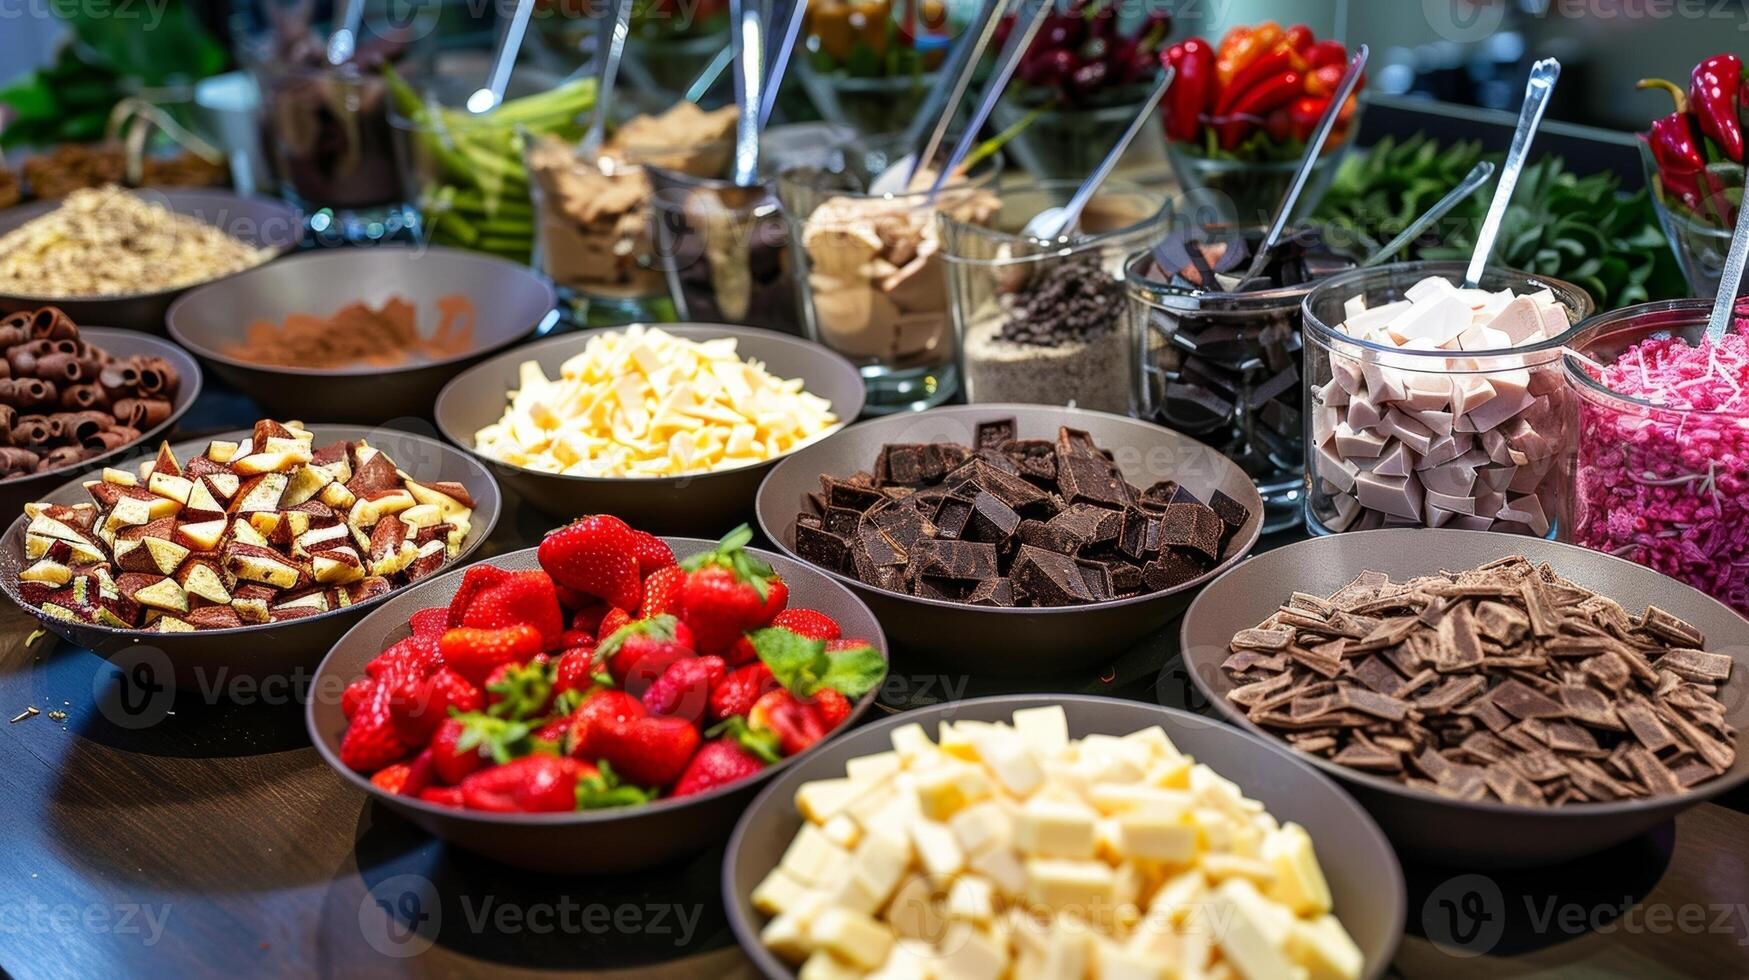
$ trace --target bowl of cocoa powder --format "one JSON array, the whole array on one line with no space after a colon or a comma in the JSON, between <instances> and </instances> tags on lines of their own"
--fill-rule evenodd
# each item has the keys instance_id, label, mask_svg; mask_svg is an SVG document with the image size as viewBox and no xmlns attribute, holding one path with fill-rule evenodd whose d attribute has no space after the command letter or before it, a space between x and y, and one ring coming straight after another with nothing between
<instances>
[{"instance_id":1,"label":"bowl of cocoa powder","mask_svg":"<svg viewBox=\"0 0 1749 980\"><path fill-rule=\"evenodd\" d=\"M444 248L380 247L300 255L189 292L172 306L167 317L169 333L221 377L248 394L276 417L378 424L398 418L429 418L437 392L453 377L482 358L529 338L553 312L555 297L550 285L527 267L480 253Z\"/></svg>"}]
</instances>

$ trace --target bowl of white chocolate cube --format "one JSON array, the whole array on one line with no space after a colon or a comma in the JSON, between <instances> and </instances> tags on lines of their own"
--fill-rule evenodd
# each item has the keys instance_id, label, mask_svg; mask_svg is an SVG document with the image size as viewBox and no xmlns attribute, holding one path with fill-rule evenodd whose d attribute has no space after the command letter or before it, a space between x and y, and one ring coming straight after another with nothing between
<instances>
[{"instance_id":1,"label":"bowl of white chocolate cube","mask_svg":"<svg viewBox=\"0 0 1749 980\"><path fill-rule=\"evenodd\" d=\"M835 739L772 782L742 815L724 861L724 896L732 928L765 976L914 978L1239 977L1373 978L1384 974L1399 942L1406 904L1402 873L1392 849L1371 819L1332 782L1289 753L1210 719L1156 705L1086 696L993 696L906 712Z\"/></svg>"}]
</instances>

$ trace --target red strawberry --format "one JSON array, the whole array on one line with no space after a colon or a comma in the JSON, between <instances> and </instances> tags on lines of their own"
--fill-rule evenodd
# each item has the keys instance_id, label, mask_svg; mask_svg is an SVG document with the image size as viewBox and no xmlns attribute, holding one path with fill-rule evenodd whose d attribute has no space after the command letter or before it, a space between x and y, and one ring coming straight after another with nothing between
<instances>
[{"instance_id":1,"label":"red strawberry","mask_svg":"<svg viewBox=\"0 0 1749 980\"><path fill-rule=\"evenodd\" d=\"M585 631L573 629L567 629L561 633L553 648L560 650L567 650L579 648L593 650L599 640L593 631Z\"/></svg>"},{"instance_id":2,"label":"red strawberry","mask_svg":"<svg viewBox=\"0 0 1749 980\"><path fill-rule=\"evenodd\" d=\"M735 669L727 674L711 691L709 702L710 716L713 721L722 721L734 716L746 716L761 696L770 691L778 688L778 684L768 667L762 663L756 662Z\"/></svg>"},{"instance_id":3,"label":"red strawberry","mask_svg":"<svg viewBox=\"0 0 1749 980\"><path fill-rule=\"evenodd\" d=\"M762 770L766 764L731 737L721 737L703 745L693 757L675 785L670 796L681 797L704 792L749 778Z\"/></svg>"},{"instance_id":4,"label":"red strawberry","mask_svg":"<svg viewBox=\"0 0 1749 980\"><path fill-rule=\"evenodd\" d=\"M607 515L591 515L548 533L538 547L538 561L555 581L567 587L607 600L611 605L628 610L638 608L643 591L638 554L647 547L636 531L617 518Z\"/></svg>"},{"instance_id":5,"label":"red strawberry","mask_svg":"<svg viewBox=\"0 0 1749 980\"><path fill-rule=\"evenodd\" d=\"M598 643L605 640L626 625L633 621L633 617L624 610L617 608L612 608L605 613L600 622L596 634Z\"/></svg>"},{"instance_id":6,"label":"red strawberry","mask_svg":"<svg viewBox=\"0 0 1749 980\"><path fill-rule=\"evenodd\" d=\"M412 768L410 763L397 763L380 770L370 777L371 784L393 795L413 795L406 792Z\"/></svg>"},{"instance_id":7,"label":"red strawberry","mask_svg":"<svg viewBox=\"0 0 1749 980\"><path fill-rule=\"evenodd\" d=\"M445 607L434 607L414 612L409 621L414 636L435 639L449 628L448 622L449 610Z\"/></svg>"},{"instance_id":8,"label":"red strawberry","mask_svg":"<svg viewBox=\"0 0 1749 980\"><path fill-rule=\"evenodd\" d=\"M666 614L677 614L681 611L680 604L682 589L687 576L686 571L677 565L670 564L653 572L644 581L643 601L639 611L639 618L646 618Z\"/></svg>"},{"instance_id":9,"label":"red strawberry","mask_svg":"<svg viewBox=\"0 0 1749 980\"><path fill-rule=\"evenodd\" d=\"M424 745L442 721L449 717L451 707L463 713L481 710L485 700L480 688L449 667L442 667L425 679L405 678L393 686L390 703L391 717L399 735L410 745Z\"/></svg>"},{"instance_id":10,"label":"red strawberry","mask_svg":"<svg viewBox=\"0 0 1749 980\"><path fill-rule=\"evenodd\" d=\"M379 682L374 677L364 676L356 679L347 685L342 694L341 703L344 717L351 719L356 712L358 707L369 697L370 693Z\"/></svg>"},{"instance_id":11,"label":"red strawberry","mask_svg":"<svg viewBox=\"0 0 1749 980\"><path fill-rule=\"evenodd\" d=\"M697 636L699 652L722 655L746 632L763 626L782 610L787 598L787 587L773 587L780 582L770 566L744 550L753 533L745 524L725 536L714 550L689 557L682 565L689 571L682 593L682 617Z\"/></svg>"},{"instance_id":12,"label":"red strawberry","mask_svg":"<svg viewBox=\"0 0 1749 980\"><path fill-rule=\"evenodd\" d=\"M676 564L676 558L671 548L660 537L634 529L632 538L633 544L632 549L639 566L640 574L646 578L655 572Z\"/></svg>"},{"instance_id":13,"label":"red strawberry","mask_svg":"<svg viewBox=\"0 0 1749 980\"><path fill-rule=\"evenodd\" d=\"M828 641L837 639L842 635L840 626L828 616L816 610L801 608L787 608L775 616L771 622L771 626L785 629L807 638Z\"/></svg>"},{"instance_id":14,"label":"red strawberry","mask_svg":"<svg viewBox=\"0 0 1749 980\"><path fill-rule=\"evenodd\" d=\"M595 663L605 663L611 676L634 697L639 697L673 662L694 656L693 636L687 626L672 616L660 616L652 619L635 621L619 629L602 643L595 652Z\"/></svg>"},{"instance_id":15,"label":"red strawberry","mask_svg":"<svg viewBox=\"0 0 1749 980\"><path fill-rule=\"evenodd\" d=\"M427 749L431 756L433 767L438 780L450 786L458 785L464 778L484 766L486 761L477 747L464 750L457 747L457 743L465 730L465 725L460 719L450 718L444 720L436 730Z\"/></svg>"},{"instance_id":16,"label":"red strawberry","mask_svg":"<svg viewBox=\"0 0 1749 980\"><path fill-rule=\"evenodd\" d=\"M591 732L590 744L615 771L632 783L653 787L670 785L680 776L698 747L700 740L699 732L689 721L675 717L644 717L628 719L607 719Z\"/></svg>"},{"instance_id":17,"label":"red strawberry","mask_svg":"<svg viewBox=\"0 0 1749 980\"><path fill-rule=\"evenodd\" d=\"M811 703L799 699L787 690L779 689L762 695L747 717L751 728L776 734L782 755L788 757L803 751L825 738L832 728Z\"/></svg>"},{"instance_id":18,"label":"red strawberry","mask_svg":"<svg viewBox=\"0 0 1749 980\"><path fill-rule=\"evenodd\" d=\"M580 610L593 604L602 605L593 597L587 594L555 582L555 590L563 608L567 610Z\"/></svg>"},{"instance_id":19,"label":"red strawberry","mask_svg":"<svg viewBox=\"0 0 1749 980\"><path fill-rule=\"evenodd\" d=\"M543 717L550 712L554 697L553 676L549 657L543 653L532 656L526 663L505 663L493 669L484 686L487 701L492 707L493 716L516 719L533 719Z\"/></svg>"},{"instance_id":20,"label":"red strawberry","mask_svg":"<svg viewBox=\"0 0 1749 980\"><path fill-rule=\"evenodd\" d=\"M613 608L606 603L592 598L585 605L576 607L569 623L571 630L584 632L594 635L598 633L604 618Z\"/></svg>"},{"instance_id":21,"label":"red strawberry","mask_svg":"<svg viewBox=\"0 0 1749 980\"><path fill-rule=\"evenodd\" d=\"M567 650L560 656L555 669L555 677L552 690L555 696L570 690L585 691L594 683L593 676L594 648L592 644L588 647L577 647Z\"/></svg>"},{"instance_id":22,"label":"red strawberry","mask_svg":"<svg viewBox=\"0 0 1749 980\"><path fill-rule=\"evenodd\" d=\"M465 572L462 581L448 607L446 628L455 628L463 625L462 619L476 595L489 587L501 583L510 573L496 566L482 563L471 566Z\"/></svg>"},{"instance_id":23,"label":"red strawberry","mask_svg":"<svg viewBox=\"0 0 1749 980\"><path fill-rule=\"evenodd\" d=\"M625 692L616 690L602 690L589 698L574 714L567 740L566 751L571 757L592 761L600 757L596 735L601 726L611 721L622 721L646 716L647 710L641 701Z\"/></svg>"},{"instance_id":24,"label":"red strawberry","mask_svg":"<svg viewBox=\"0 0 1749 980\"><path fill-rule=\"evenodd\" d=\"M852 706L850 701L844 694L829 688L823 688L814 694L811 700L816 712L829 731L835 729L849 718Z\"/></svg>"},{"instance_id":25,"label":"red strawberry","mask_svg":"<svg viewBox=\"0 0 1749 980\"><path fill-rule=\"evenodd\" d=\"M460 808L465 805L463 796L459 787L428 787L420 793L418 798L422 801L435 804Z\"/></svg>"},{"instance_id":26,"label":"red strawberry","mask_svg":"<svg viewBox=\"0 0 1749 980\"><path fill-rule=\"evenodd\" d=\"M365 667L368 676L380 678L388 674L426 676L442 665L438 642L430 637L410 636L395 643L371 660Z\"/></svg>"},{"instance_id":27,"label":"red strawberry","mask_svg":"<svg viewBox=\"0 0 1749 980\"><path fill-rule=\"evenodd\" d=\"M576 784L581 775L594 774L595 768L568 758L540 755L531 755L469 775L460 784L463 800L468 808L496 812L558 812L574 810L576 806Z\"/></svg>"},{"instance_id":28,"label":"red strawberry","mask_svg":"<svg viewBox=\"0 0 1749 980\"><path fill-rule=\"evenodd\" d=\"M343 764L359 772L372 772L401 760L414 748L401 738L392 722L390 707L390 685L379 683L357 708L341 740L340 757Z\"/></svg>"},{"instance_id":29,"label":"red strawberry","mask_svg":"<svg viewBox=\"0 0 1749 980\"><path fill-rule=\"evenodd\" d=\"M552 579L542 570L511 571L501 581L478 590L462 612L459 626L494 629L523 624L534 626L539 632L545 645L555 644L566 626ZM452 602L450 618L454 618L454 606Z\"/></svg>"},{"instance_id":30,"label":"red strawberry","mask_svg":"<svg viewBox=\"0 0 1749 980\"><path fill-rule=\"evenodd\" d=\"M691 657L673 662L643 693L642 700L650 714L681 717L698 725L706 714L712 689L717 686L724 676L726 668L721 658L711 656Z\"/></svg>"},{"instance_id":31,"label":"red strawberry","mask_svg":"<svg viewBox=\"0 0 1749 980\"><path fill-rule=\"evenodd\" d=\"M536 740L552 743L556 745L562 744L567 733L574 720L574 715L556 716L545 723L541 728L537 729L533 736Z\"/></svg>"},{"instance_id":32,"label":"red strawberry","mask_svg":"<svg viewBox=\"0 0 1749 980\"><path fill-rule=\"evenodd\" d=\"M492 671L503 663L524 662L542 650L541 636L536 628L527 624L497 629L458 628L447 631L438 642L444 664L476 684L483 684Z\"/></svg>"},{"instance_id":33,"label":"red strawberry","mask_svg":"<svg viewBox=\"0 0 1749 980\"><path fill-rule=\"evenodd\" d=\"M839 638L826 641L825 650L829 653L835 653L850 650L866 648L872 648L872 644L865 640L854 638Z\"/></svg>"}]
</instances>

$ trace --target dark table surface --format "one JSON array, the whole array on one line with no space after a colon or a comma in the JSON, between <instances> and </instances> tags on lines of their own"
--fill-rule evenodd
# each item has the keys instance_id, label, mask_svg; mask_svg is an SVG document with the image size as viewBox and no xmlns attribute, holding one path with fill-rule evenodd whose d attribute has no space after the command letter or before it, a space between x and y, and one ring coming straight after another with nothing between
<instances>
[{"instance_id":1,"label":"dark table surface","mask_svg":"<svg viewBox=\"0 0 1749 980\"><path fill-rule=\"evenodd\" d=\"M0 967L18 978L81 976L496 976L563 971L605 976L736 977L755 975L728 930L719 894L720 844L674 867L609 879L544 876L506 869L437 843L344 784L309 747L295 685L230 690L228 699L200 691L162 692L144 699L108 661L46 637L29 642L35 621L10 604L0 612L0 714L1 798L9 832L0 852ZM1479 875L1421 864L1408 864L1409 922L1391 973L1401 976L1749 976L1749 793L1698 806L1641 839L1573 864L1526 873ZM886 712L946 699L1023 691L1103 694L1202 709L1178 659L1175 624L1097 670L1074 676L1000 682L933 670L926 655L898 653L880 705ZM212 384L182 429L194 437L254 420L248 399ZM507 491L503 518L481 557L532 545L551 522L523 510ZM1267 537L1260 549L1292 541L1292 533Z\"/></svg>"}]
</instances>

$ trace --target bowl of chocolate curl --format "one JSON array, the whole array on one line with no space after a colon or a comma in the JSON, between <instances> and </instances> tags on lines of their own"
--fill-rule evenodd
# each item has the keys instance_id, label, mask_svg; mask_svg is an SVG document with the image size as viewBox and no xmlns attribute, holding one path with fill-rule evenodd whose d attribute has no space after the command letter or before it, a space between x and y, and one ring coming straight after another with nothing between
<instances>
[{"instance_id":1,"label":"bowl of chocolate curl","mask_svg":"<svg viewBox=\"0 0 1749 980\"><path fill-rule=\"evenodd\" d=\"M1204 584L1247 554L1261 533L1262 503L1253 484L1236 465L1212 448L1179 433L1123 416L1049 406L993 404L937 408L860 423L782 459L761 486L755 505L762 532L785 552L823 569L854 589L877 615L895 647L941 665L991 676L1036 676L1108 664L1177 615Z\"/></svg>"},{"instance_id":2,"label":"bowl of chocolate curl","mask_svg":"<svg viewBox=\"0 0 1749 980\"><path fill-rule=\"evenodd\" d=\"M474 363L529 338L554 310L552 286L525 265L472 251L440 247L380 247L293 256L190 291L172 304L167 315L168 334L203 360L215 375L244 390L273 413L282 417L377 424L395 419L427 417L444 385Z\"/></svg>"},{"instance_id":3,"label":"bowl of chocolate curl","mask_svg":"<svg viewBox=\"0 0 1749 980\"><path fill-rule=\"evenodd\" d=\"M197 362L175 344L134 331L79 326L59 308L47 307L0 316L0 508L12 514L66 480L71 471L102 467L142 443L168 432L191 406L201 390L202 376Z\"/></svg>"},{"instance_id":4,"label":"bowl of chocolate curl","mask_svg":"<svg viewBox=\"0 0 1749 980\"><path fill-rule=\"evenodd\" d=\"M1193 683L1223 717L1249 731L1287 745L1341 783L1370 811L1400 851L1449 866L1481 869L1553 865L1618 846L1749 780L1749 635L1736 612L1688 585L1623 559L1563 543L1494 532L1415 528L1375 530L1314 538L1258 555L1212 582L1186 612L1182 626L1182 654Z\"/></svg>"},{"instance_id":5,"label":"bowl of chocolate curl","mask_svg":"<svg viewBox=\"0 0 1749 980\"><path fill-rule=\"evenodd\" d=\"M28 504L0 538L0 589L58 637L115 661L137 682L213 691L241 678L301 687L337 638L390 595L462 563L491 535L502 505L495 481L472 457L433 439L389 428L303 424L262 419L254 427L159 447L157 451L89 471Z\"/></svg>"}]
</instances>

